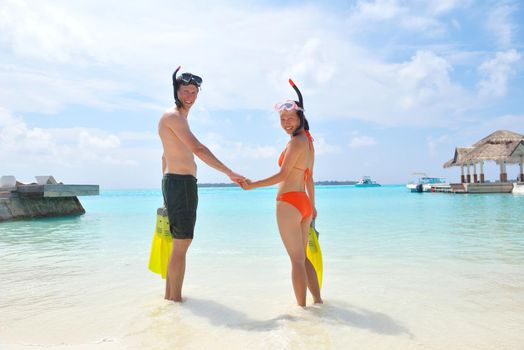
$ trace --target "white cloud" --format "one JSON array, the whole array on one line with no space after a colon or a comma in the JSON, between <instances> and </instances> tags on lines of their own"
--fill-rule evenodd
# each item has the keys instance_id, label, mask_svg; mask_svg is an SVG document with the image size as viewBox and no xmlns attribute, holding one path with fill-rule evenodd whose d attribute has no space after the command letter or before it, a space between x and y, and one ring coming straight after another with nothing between
<instances>
[{"instance_id":1,"label":"white cloud","mask_svg":"<svg viewBox=\"0 0 524 350\"><path fill-rule=\"evenodd\" d=\"M114 135L99 136L90 134L88 131L84 130L78 134L79 140L79 146L83 148L100 149L109 149L116 148L120 146L120 140Z\"/></svg>"},{"instance_id":2,"label":"white cloud","mask_svg":"<svg viewBox=\"0 0 524 350\"><path fill-rule=\"evenodd\" d=\"M452 68L450 64L444 59L431 52L425 51L419 51L416 55L412 57L411 61L400 65L397 77L399 85L407 90L408 94L400 103L408 110L415 104L426 101L433 98L446 93L451 86L449 72Z\"/></svg>"},{"instance_id":3,"label":"white cloud","mask_svg":"<svg viewBox=\"0 0 524 350\"><path fill-rule=\"evenodd\" d=\"M515 25L512 23L511 16L517 9L517 5L506 2L497 4L493 10L491 10L487 19L486 24L488 31L494 35L498 45L502 48L509 48L512 44L513 37L516 30Z\"/></svg>"},{"instance_id":4,"label":"white cloud","mask_svg":"<svg viewBox=\"0 0 524 350\"><path fill-rule=\"evenodd\" d=\"M342 151L341 150L339 146L330 144L326 142L325 138L321 136L315 136L314 139L315 155L317 156L321 156L331 154L338 154Z\"/></svg>"},{"instance_id":5,"label":"white cloud","mask_svg":"<svg viewBox=\"0 0 524 350\"><path fill-rule=\"evenodd\" d=\"M406 9L400 6L397 1L393 0L377 0L373 2L360 0L356 5L354 11L355 11L354 15L365 20L387 20L392 19L407 11Z\"/></svg>"},{"instance_id":6,"label":"white cloud","mask_svg":"<svg viewBox=\"0 0 524 350\"><path fill-rule=\"evenodd\" d=\"M487 135L498 130L508 130L519 133L524 134L524 114L509 114L507 115L497 116L484 121L475 126L478 134L487 136Z\"/></svg>"},{"instance_id":7,"label":"white cloud","mask_svg":"<svg viewBox=\"0 0 524 350\"><path fill-rule=\"evenodd\" d=\"M436 137L429 135L426 139L428 148L429 150L429 155L433 157L434 157L438 154L437 150L440 145L449 145L452 141L448 135L443 135Z\"/></svg>"},{"instance_id":8,"label":"white cloud","mask_svg":"<svg viewBox=\"0 0 524 350\"><path fill-rule=\"evenodd\" d=\"M400 29L416 33L418 35L424 35L432 37L441 34L445 32L445 26L439 19L434 16L443 11L445 11L454 6L454 4L449 4L442 7L429 4L430 9L429 14L424 8L420 8L417 3L411 4L404 2L401 5L399 1L393 0L377 0L373 1L359 1L354 7L349 20L359 31L366 30L377 30L373 26L369 26L369 22L387 22Z\"/></svg>"},{"instance_id":9,"label":"white cloud","mask_svg":"<svg viewBox=\"0 0 524 350\"><path fill-rule=\"evenodd\" d=\"M359 76L348 79L350 83L338 89L347 93L343 98L347 107L344 111L346 115L351 114L356 118L374 122L384 125L423 125L437 119L442 126L453 122L458 112L473 105L471 97L465 89L451 80L450 75L452 67L445 59L429 51L419 51L406 62L395 64L386 64L370 60L364 63L358 62ZM336 115L337 111L331 110L328 111Z\"/></svg>"},{"instance_id":10,"label":"white cloud","mask_svg":"<svg viewBox=\"0 0 524 350\"><path fill-rule=\"evenodd\" d=\"M507 91L508 80L515 71L514 64L520 60L521 56L517 51L512 49L505 52L498 52L493 59L483 62L479 68L479 71L482 77L478 85L480 96L493 96L500 97L506 95Z\"/></svg>"},{"instance_id":11,"label":"white cloud","mask_svg":"<svg viewBox=\"0 0 524 350\"><path fill-rule=\"evenodd\" d=\"M45 155L47 149L53 146L54 144L49 133L39 128L29 128L24 121L11 115L7 110L0 108L0 144L2 151L0 154L1 159L10 159L11 156L17 157L18 154L31 155Z\"/></svg>"},{"instance_id":12,"label":"white cloud","mask_svg":"<svg viewBox=\"0 0 524 350\"><path fill-rule=\"evenodd\" d=\"M446 25L439 20L435 18L428 16L419 15L417 16L406 16L400 20L399 24L402 28L410 31L419 35L423 35L431 38L441 36L446 32Z\"/></svg>"},{"instance_id":13,"label":"white cloud","mask_svg":"<svg viewBox=\"0 0 524 350\"><path fill-rule=\"evenodd\" d=\"M1 148L0 159L4 168L18 167L20 165L30 165L51 167L56 166L76 167L85 165L100 166L100 164L122 164L129 165L136 164L132 154L122 154L121 143L117 136L100 129L74 128L41 128L28 126L22 119L14 116L4 109L0 109L0 150Z\"/></svg>"},{"instance_id":14,"label":"white cloud","mask_svg":"<svg viewBox=\"0 0 524 350\"><path fill-rule=\"evenodd\" d=\"M125 82L98 77L94 79L90 77L80 78L74 76L67 71L61 72L55 72L21 68L13 65L4 65L0 63L0 81L10 82L0 88L0 105L14 112L33 112L43 114L55 114L69 105L82 105L105 110L126 109L159 109L159 107L125 97L135 87L125 86Z\"/></svg>"},{"instance_id":15,"label":"white cloud","mask_svg":"<svg viewBox=\"0 0 524 350\"><path fill-rule=\"evenodd\" d=\"M122 141L149 141L153 140L155 141L159 140L159 136L155 133L147 132L135 132L125 131L117 134L117 138Z\"/></svg>"},{"instance_id":16,"label":"white cloud","mask_svg":"<svg viewBox=\"0 0 524 350\"><path fill-rule=\"evenodd\" d=\"M54 61L62 63L69 62L76 59L84 60L85 56L94 58L90 51L97 45L94 39L90 34L89 26L77 16L63 6L58 6L49 2L42 4L29 4L23 1L5 0L0 12L0 28L3 33L1 36L10 43L15 53L22 56L30 56L49 61Z\"/></svg>"},{"instance_id":17,"label":"white cloud","mask_svg":"<svg viewBox=\"0 0 524 350\"><path fill-rule=\"evenodd\" d=\"M46 39L15 20L4 23L5 32L0 34L11 60L17 64L0 64L0 79L11 82L11 88L0 91L0 103L13 112L56 113L68 105L83 105L107 110L144 109L160 110L172 101L170 74L179 62L184 68L203 75L204 82L199 104L206 110L268 109L278 100L295 97L286 80L291 76L303 90L307 111L317 118L356 118L388 125L421 122L442 115L452 116L455 111L467 108L469 101L460 87L450 79L451 66L443 58L427 50L422 50L404 62L388 62L373 52L355 44L344 30L347 26L344 19L315 6L292 8L249 8L215 5L208 7L188 3L177 6L177 22L171 21L172 3L157 9L138 4L123 7L117 16L110 16L105 10L105 4L96 2L88 4L56 2L54 6L66 12L74 33L87 33L87 39L81 34L57 39L55 44L46 44ZM433 19L407 14L408 10L394 1L380 1L372 3L360 2L357 8L367 16L382 14L389 18L401 15L406 25L412 28L432 26ZM35 2L29 11L31 18L35 17L39 27L49 27L53 35L65 31L43 4ZM23 6L9 2L3 12L12 19L21 14ZM30 30L32 45L16 33ZM35 51L21 50L16 45L30 45L40 48ZM183 16L184 13L199 13L199 22L195 23L192 16ZM54 50L66 51L65 56L53 57ZM410 76L409 72L422 73L426 76ZM327 23L331 25L313 26L309 23ZM133 26L127 25L127 18L133 18ZM215 11L220 6L220 17ZM325 101L330 101L330 106L326 108Z\"/></svg>"},{"instance_id":18,"label":"white cloud","mask_svg":"<svg viewBox=\"0 0 524 350\"><path fill-rule=\"evenodd\" d=\"M318 83L328 83L335 72L329 72L329 55L318 44L328 32L308 25L325 17L314 9L306 7L299 9L282 8L279 12L272 8L253 12L251 8L236 8L215 3L212 7L192 3L178 4L166 3L161 9L139 4L121 6L117 16L106 11L106 4L101 2L85 3L55 2L52 9L43 3L33 3L30 7L23 1L3 3L2 16L11 20L3 22L0 40L12 61L17 63L14 70L4 64L2 80L13 82L17 88L4 91L1 102L14 112L32 111L54 113L65 105L74 104L111 108L134 108L123 96L135 94L153 102L140 107L158 108L155 101L172 102L170 76L175 66L182 63L183 69L203 74L205 96L202 100L212 108L263 108L274 103L279 93L290 94L285 84L289 76L311 75ZM57 21L55 11L67 18L66 24ZM199 21L195 23L194 16L184 15L198 13ZM177 13L177 21L172 20L172 13ZM127 24L130 18L134 25ZM20 22L13 18L24 18Z\"/></svg>"},{"instance_id":19,"label":"white cloud","mask_svg":"<svg viewBox=\"0 0 524 350\"><path fill-rule=\"evenodd\" d=\"M472 0L427 0L422 2L415 0L381 0L367 1L359 0L354 7L354 11L357 16L370 20L383 20L398 19L404 17L426 16L427 18L440 16L458 8L467 8L472 4Z\"/></svg>"},{"instance_id":20,"label":"white cloud","mask_svg":"<svg viewBox=\"0 0 524 350\"><path fill-rule=\"evenodd\" d=\"M362 135L360 136L356 136L351 139L349 143L349 147L351 148L355 148L368 147L373 146L377 144L377 142L374 138L369 136Z\"/></svg>"},{"instance_id":21,"label":"white cloud","mask_svg":"<svg viewBox=\"0 0 524 350\"><path fill-rule=\"evenodd\" d=\"M444 13L449 12L457 8L464 8L468 7L472 4L472 0L429 0L431 1L426 1L428 8L430 12L435 15L440 15Z\"/></svg>"},{"instance_id":22,"label":"white cloud","mask_svg":"<svg viewBox=\"0 0 524 350\"><path fill-rule=\"evenodd\" d=\"M278 151L276 147L268 145L248 144L242 142L229 140L217 133L207 133L203 138L203 143L220 159L234 160L243 159L264 159L273 158L278 155Z\"/></svg>"}]
</instances>

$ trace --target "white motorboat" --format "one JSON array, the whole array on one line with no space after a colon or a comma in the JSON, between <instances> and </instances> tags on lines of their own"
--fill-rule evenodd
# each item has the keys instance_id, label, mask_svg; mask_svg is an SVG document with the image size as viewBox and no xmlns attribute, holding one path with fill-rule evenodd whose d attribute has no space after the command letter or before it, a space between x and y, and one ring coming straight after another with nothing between
<instances>
[{"instance_id":1,"label":"white motorboat","mask_svg":"<svg viewBox=\"0 0 524 350\"><path fill-rule=\"evenodd\" d=\"M379 187L382 186L375 181L371 180L372 179L368 176L363 176L361 180L357 183L354 185L357 187Z\"/></svg>"},{"instance_id":2,"label":"white motorboat","mask_svg":"<svg viewBox=\"0 0 524 350\"><path fill-rule=\"evenodd\" d=\"M412 192L435 192L435 188L439 187L448 187L449 185L446 180L446 178L436 177L429 177L424 173L414 173L413 176L417 176L416 180L409 183L405 186Z\"/></svg>"}]
</instances>

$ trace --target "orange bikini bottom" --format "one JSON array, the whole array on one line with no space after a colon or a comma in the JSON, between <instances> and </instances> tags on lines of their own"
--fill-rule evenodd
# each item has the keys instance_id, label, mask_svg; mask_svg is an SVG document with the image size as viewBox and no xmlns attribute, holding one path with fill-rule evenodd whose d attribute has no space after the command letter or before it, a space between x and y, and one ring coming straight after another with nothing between
<instances>
[{"instance_id":1,"label":"orange bikini bottom","mask_svg":"<svg viewBox=\"0 0 524 350\"><path fill-rule=\"evenodd\" d=\"M312 206L308 196L307 196L306 192L287 192L282 194L278 195L276 200L279 201L286 202L294 206L302 215L302 220L312 215Z\"/></svg>"}]
</instances>

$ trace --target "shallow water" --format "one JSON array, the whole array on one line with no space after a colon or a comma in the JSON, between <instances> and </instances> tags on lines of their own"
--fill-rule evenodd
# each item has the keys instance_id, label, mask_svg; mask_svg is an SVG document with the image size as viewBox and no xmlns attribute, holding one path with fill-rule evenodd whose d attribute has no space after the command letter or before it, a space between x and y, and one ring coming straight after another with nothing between
<instances>
[{"instance_id":1,"label":"shallow water","mask_svg":"<svg viewBox=\"0 0 524 350\"><path fill-rule=\"evenodd\" d=\"M318 228L324 256L323 306L296 307L290 281L289 262L278 233L274 216L275 189L263 189L247 192L234 188L201 188L196 235L189 252L184 292L186 300L182 305L163 301L164 281L146 269L157 207L163 202L159 190L105 191L100 196L80 198L88 214L80 217L6 222L0 224L0 349L58 348L71 349L174 349L347 349L523 349L524 338L524 197L504 194L488 195L419 194L407 192L404 187L356 188L349 186L319 186L317 190Z\"/></svg>"}]
</instances>

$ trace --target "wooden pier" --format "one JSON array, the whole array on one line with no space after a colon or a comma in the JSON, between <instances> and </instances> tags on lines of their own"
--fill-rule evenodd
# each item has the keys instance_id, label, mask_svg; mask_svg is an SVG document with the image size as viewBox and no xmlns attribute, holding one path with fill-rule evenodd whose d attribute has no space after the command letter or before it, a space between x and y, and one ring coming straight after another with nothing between
<instances>
[{"instance_id":1,"label":"wooden pier","mask_svg":"<svg viewBox=\"0 0 524 350\"><path fill-rule=\"evenodd\" d=\"M431 187L431 192L438 192L451 193L464 194L468 193L472 194L479 193L512 193L512 192L516 186L512 183L506 182L503 183L498 182L494 183L454 183L447 185L436 185Z\"/></svg>"},{"instance_id":2,"label":"wooden pier","mask_svg":"<svg viewBox=\"0 0 524 350\"><path fill-rule=\"evenodd\" d=\"M6 186L0 187L0 222L15 219L21 219L43 217L52 217L74 215L83 215L85 211L77 197L78 196L99 195L99 185L81 185L59 184L17 184L14 186Z\"/></svg>"},{"instance_id":3,"label":"wooden pier","mask_svg":"<svg viewBox=\"0 0 524 350\"><path fill-rule=\"evenodd\" d=\"M18 187L16 193L21 197L31 198L54 197L69 197L80 196L99 195L99 185L75 185L55 184L51 184L41 185L35 184L37 185L26 185Z\"/></svg>"}]
</instances>

